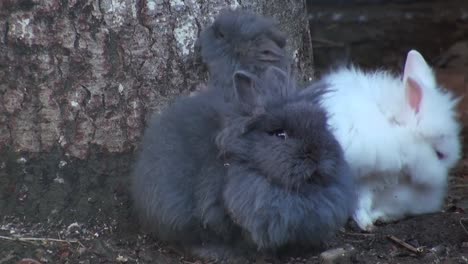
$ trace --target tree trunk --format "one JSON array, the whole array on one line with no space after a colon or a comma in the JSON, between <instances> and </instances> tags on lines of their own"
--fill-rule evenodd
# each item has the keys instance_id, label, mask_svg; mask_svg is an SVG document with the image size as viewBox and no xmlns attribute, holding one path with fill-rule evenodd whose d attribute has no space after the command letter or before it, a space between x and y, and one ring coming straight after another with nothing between
<instances>
[{"instance_id":1,"label":"tree trunk","mask_svg":"<svg viewBox=\"0 0 468 264\"><path fill-rule=\"evenodd\" d=\"M301 79L306 80L313 74L311 63L312 52L304 1L262 0L241 1L231 0L201 1L187 0L1 0L0 5L0 150L1 154L0 179L0 214L25 217L30 220L63 219L67 222L86 219L117 219L129 215L127 188L134 153L144 129L145 121L153 111L159 111L178 95L187 94L206 78L207 74L193 47L200 30L207 25L221 8L242 6L266 15L277 17L283 30L289 34L289 51L295 56Z\"/></svg>"}]
</instances>

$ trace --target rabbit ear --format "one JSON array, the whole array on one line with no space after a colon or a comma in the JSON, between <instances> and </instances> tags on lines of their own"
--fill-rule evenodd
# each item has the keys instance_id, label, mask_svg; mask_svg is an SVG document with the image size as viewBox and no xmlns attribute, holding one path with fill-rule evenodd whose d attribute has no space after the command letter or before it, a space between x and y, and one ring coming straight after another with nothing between
<instances>
[{"instance_id":1,"label":"rabbit ear","mask_svg":"<svg viewBox=\"0 0 468 264\"><path fill-rule=\"evenodd\" d=\"M283 96L287 95L289 90L294 88L293 83L291 83L291 79L287 72L279 68L274 66L271 66L266 69L265 73L266 77L265 79L268 80L270 88L275 94Z\"/></svg>"},{"instance_id":2,"label":"rabbit ear","mask_svg":"<svg viewBox=\"0 0 468 264\"><path fill-rule=\"evenodd\" d=\"M266 70L266 75L270 77L270 78L274 78L282 83L286 83L288 80L289 79L287 73L283 70L275 66L269 66Z\"/></svg>"},{"instance_id":3,"label":"rabbit ear","mask_svg":"<svg viewBox=\"0 0 468 264\"><path fill-rule=\"evenodd\" d=\"M255 76L245 71L236 71L233 76L233 80L235 93L236 97L239 101L251 106L254 106L258 104L258 94L257 90L255 86Z\"/></svg>"},{"instance_id":4,"label":"rabbit ear","mask_svg":"<svg viewBox=\"0 0 468 264\"><path fill-rule=\"evenodd\" d=\"M419 80L424 80L431 76L431 70L429 66L424 59L420 53L415 50L411 50L408 54L405 64L403 79L405 85L407 102L412 109L417 113L418 113L420 109L420 105L423 98L423 93L424 89L423 85Z\"/></svg>"},{"instance_id":5,"label":"rabbit ear","mask_svg":"<svg viewBox=\"0 0 468 264\"><path fill-rule=\"evenodd\" d=\"M411 77L406 78L406 95L407 101L410 106L415 112L415 113L419 113L421 101L422 101L423 94L423 90L420 84Z\"/></svg>"},{"instance_id":6,"label":"rabbit ear","mask_svg":"<svg viewBox=\"0 0 468 264\"><path fill-rule=\"evenodd\" d=\"M403 78L404 82L408 77L411 77L416 80L423 80L430 76L432 72L431 69L423 57L419 52L415 50L412 50L408 52L408 53L405 64Z\"/></svg>"}]
</instances>

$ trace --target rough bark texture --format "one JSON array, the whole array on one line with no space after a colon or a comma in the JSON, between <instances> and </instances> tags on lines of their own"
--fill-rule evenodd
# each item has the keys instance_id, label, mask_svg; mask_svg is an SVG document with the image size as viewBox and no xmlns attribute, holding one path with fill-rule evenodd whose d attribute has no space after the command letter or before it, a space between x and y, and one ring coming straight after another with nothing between
<instances>
[{"instance_id":1,"label":"rough bark texture","mask_svg":"<svg viewBox=\"0 0 468 264\"><path fill-rule=\"evenodd\" d=\"M242 6L270 16L277 17L283 28L290 36L289 50L295 55L301 71L310 66L311 49L307 31L305 5L303 1L261 0L242 1L230 0L202 1L182 0L2 0L0 4L0 150L2 154L0 170L0 215L13 215L42 220L56 216L69 221L102 215L103 218L127 214L128 209L120 209L128 205L127 185L134 152L144 129L145 121L153 111L159 111L178 95L188 93L208 77L193 47L200 30L209 23L221 8Z\"/></svg>"},{"instance_id":2,"label":"rough bark texture","mask_svg":"<svg viewBox=\"0 0 468 264\"><path fill-rule=\"evenodd\" d=\"M155 1L107 0L95 1L23 0L2 2L0 9L3 14L0 23L3 37L0 49L1 88L3 103L0 110L1 118L0 147L11 145L15 151L36 153L48 151L57 146L70 156L82 159L86 158L92 144L110 153L121 153L129 150L136 145L141 134L145 119L151 111L160 109L174 96L192 89L205 76L193 54L193 44L199 32L222 7L240 5L236 0L200 2L194 1ZM302 36L308 36L301 31L305 25L305 8L302 1L278 2L273 4L269 1L244 1L243 6L261 13L278 17L283 27L291 36L290 50L303 62Z\"/></svg>"}]
</instances>

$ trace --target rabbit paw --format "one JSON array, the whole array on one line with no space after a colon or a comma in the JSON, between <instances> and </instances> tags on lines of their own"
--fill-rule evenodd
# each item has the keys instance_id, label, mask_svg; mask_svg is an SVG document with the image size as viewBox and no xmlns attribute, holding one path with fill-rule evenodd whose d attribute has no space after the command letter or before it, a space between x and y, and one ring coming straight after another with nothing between
<instances>
[{"instance_id":1,"label":"rabbit paw","mask_svg":"<svg viewBox=\"0 0 468 264\"><path fill-rule=\"evenodd\" d=\"M375 228L373 224L375 220L374 215L371 210L372 206L373 195L371 191L365 189L360 191L360 193L358 201L358 205L353 215L353 218L361 230L369 231L373 231Z\"/></svg>"},{"instance_id":2,"label":"rabbit paw","mask_svg":"<svg viewBox=\"0 0 468 264\"><path fill-rule=\"evenodd\" d=\"M353 215L353 218L355 222L356 222L360 229L366 231L371 232L375 230L375 226L373 224L374 220L370 212L367 211L362 209L358 209Z\"/></svg>"}]
</instances>

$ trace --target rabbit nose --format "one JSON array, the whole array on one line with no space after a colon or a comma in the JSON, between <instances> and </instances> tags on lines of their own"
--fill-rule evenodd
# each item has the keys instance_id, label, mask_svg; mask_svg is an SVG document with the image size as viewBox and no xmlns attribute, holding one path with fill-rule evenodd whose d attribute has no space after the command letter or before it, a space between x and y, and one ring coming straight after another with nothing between
<instances>
[{"instance_id":1,"label":"rabbit nose","mask_svg":"<svg viewBox=\"0 0 468 264\"><path fill-rule=\"evenodd\" d=\"M436 150L437 151L435 151L437 156L439 160L442 160L446 158L446 155L445 154L441 152Z\"/></svg>"}]
</instances>

